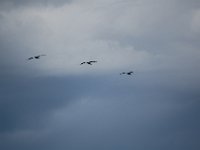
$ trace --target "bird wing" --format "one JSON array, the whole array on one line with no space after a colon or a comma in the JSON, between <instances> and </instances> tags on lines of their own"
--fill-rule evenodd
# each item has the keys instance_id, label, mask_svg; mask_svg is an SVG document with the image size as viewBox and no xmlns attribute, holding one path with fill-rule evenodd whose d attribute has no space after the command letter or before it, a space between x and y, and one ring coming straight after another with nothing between
<instances>
[{"instance_id":1,"label":"bird wing","mask_svg":"<svg viewBox=\"0 0 200 150\"><path fill-rule=\"evenodd\" d=\"M34 56L34 58L39 59L40 57L40 55L36 56Z\"/></svg>"},{"instance_id":2,"label":"bird wing","mask_svg":"<svg viewBox=\"0 0 200 150\"><path fill-rule=\"evenodd\" d=\"M92 62L88 61L90 62L87 62L87 64L92 65Z\"/></svg>"},{"instance_id":3,"label":"bird wing","mask_svg":"<svg viewBox=\"0 0 200 150\"><path fill-rule=\"evenodd\" d=\"M33 57L29 57L28 60L34 59L33 58Z\"/></svg>"},{"instance_id":4,"label":"bird wing","mask_svg":"<svg viewBox=\"0 0 200 150\"><path fill-rule=\"evenodd\" d=\"M127 75L133 75L131 74L135 72L132 71L128 72L127 71Z\"/></svg>"},{"instance_id":5,"label":"bird wing","mask_svg":"<svg viewBox=\"0 0 200 150\"><path fill-rule=\"evenodd\" d=\"M88 61L91 63L96 63L98 61Z\"/></svg>"},{"instance_id":6,"label":"bird wing","mask_svg":"<svg viewBox=\"0 0 200 150\"><path fill-rule=\"evenodd\" d=\"M83 62L79 65L85 64L87 62Z\"/></svg>"}]
</instances>

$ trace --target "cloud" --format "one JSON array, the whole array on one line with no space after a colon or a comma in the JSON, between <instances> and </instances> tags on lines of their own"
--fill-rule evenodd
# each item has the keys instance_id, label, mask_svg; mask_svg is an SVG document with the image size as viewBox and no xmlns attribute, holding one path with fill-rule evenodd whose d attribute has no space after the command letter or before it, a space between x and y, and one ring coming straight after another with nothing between
<instances>
[{"instance_id":1,"label":"cloud","mask_svg":"<svg viewBox=\"0 0 200 150\"><path fill-rule=\"evenodd\" d=\"M143 0L125 1L115 0L87 0L83 1L77 0L65 1L61 0L57 1L52 0L46 1L15 1L9 0L0 2L0 102L0 149L8 150L13 149L27 149L32 150L39 149L72 149L140 149L196 149L200 147L198 142L199 136L199 77L199 2L195 0L187 1ZM38 60L27 61L27 58L39 54L48 55ZM96 64L91 66L79 65L82 61L97 60ZM120 76L119 72L132 70L136 73L132 76Z\"/></svg>"},{"instance_id":2,"label":"cloud","mask_svg":"<svg viewBox=\"0 0 200 150\"><path fill-rule=\"evenodd\" d=\"M78 77L52 78L43 78L28 80L23 79L15 81L11 80L11 86L6 82L2 96L5 101L1 101L1 114L9 120L1 120L1 131L0 138L2 139L0 145L6 149L12 149L14 146L17 150L23 147L27 149L67 149L65 148L73 149L90 148L95 149L108 148L113 149L121 147L131 148L136 147L142 150L144 142L151 150L157 147L161 148L168 147L174 149L185 146L191 148L198 147L197 140L198 139L199 125L198 117L199 111L198 107L199 103L197 98L199 94L195 96L193 92L186 89L183 92L178 89L173 89L163 84L156 84L156 80L161 80L157 77L151 78L151 82L144 84L146 77L141 78L136 77L129 79L118 77L98 76L76 76ZM172 142L171 137L178 143L171 145ZM2 128L3 124L7 128Z\"/></svg>"},{"instance_id":3,"label":"cloud","mask_svg":"<svg viewBox=\"0 0 200 150\"><path fill-rule=\"evenodd\" d=\"M146 1L140 1L114 2L116 1L90 3L90 0L83 3L78 1L70 4L63 5L59 7L26 7L19 9L14 9L9 12L2 11L1 16L1 40L3 52L6 57L1 64L14 66L12 68L21 67L31 68L28 72L34 69L47 74L54 74L79 73L84 71L76 66L81 62L90 59L99 59L100 63L96 66L100 71L117 70L122 70L122 68L143 70L151 68L156 68L160 69L165 66L160 66L163 62L166 66L168 62L161 61L168 58L163 58L166 52L170 53L174 56L178 55L177 50L180 47L174 47L173 43L182 41L183 36L190 33L184 32L191 27L185 19L189 21L190 9L185 10L185 14L176 2L172 8L172 2L160 1L162 2L151 1L147 6ZM40 61L42 62L26 63L19 60L24 60L30 56L39 54L40 53L45 53L49 56ZM173 59L176 61L177 57ZM167 11L170 9L170 13Z\"/></svg>"},{"instance_id":4,"label":"cloud","mask_svg":"<svg viewBox=\"0 0 200 150\"><path fill-rule=\"evenodd\" d=\"M93 59L97 59L101 62L96 66L99 72L116 70L129 69L148 70L165 68L170 62L162 60L168 60L168 55L176 61L179 56L177 49L181 49L183 46L177 47L178 43L183 44L190 41L194 32L198 30L198 15L196 8L191 7L181 8L186 5L180 6L179 1L162 1L158 2L154 0L148 2L143 1L98 1L94 2L88 1L83 2L79 1L73 1L73 3L60 5L59 7L48 6L38 7L31 7L15 8L10 11L1 11L1 22L0 26L1 30L2 55L7 57L3 59L1 64L13 66L13 68L19 67L20 72L24 67L29 68L28 73L32 70L45 74L55 74L84 73L84 70L77 65L82 61ZM30 56L39 54L44 52L49 56L38 62L25 63L20 60L24 60ZM193 47L193 52L197 48ZM196 14L192 12L196 10ZM197 41L195 43L198 48ZM160 66L161 63L165 65Z\"/></svg>"},{"instance_id":5,"label":"cloud","mask_svg":"<svg viewBox=\"0 0 200 150\"><path fill-rule=\"evenodd\" d=\"M137 64L145 61L149 54L144 51L136 51L133 46L129 45L125 46L121 45L118 41L108 41L100 39L96 39L93 36L99 32L100 26L96 26L99 22L97 12L84 12L84 9L78 5L72 4L72 6L64 5L63 7L55 8L50 7L46 9L39 9L33 8L29 9L15 10L8 13L2 13L2 19L1 30L4 37L2 39L2 43L9 45L7 52L3 55L7 55L12 58L9 54L11 51L18 54L14 56L16 61L13 63L22 66L17 61L39 53L45 53L48 55L48 59L43 60L38 63L34 63L35 66L32 66L33 63L25 63L32 67L51 72L66 73L66 71L73 72L73 68L80 70L77 66L82 61L90 59L96 59L100 61L102 65L98 68L106 68L111 70L114 69L128 68L128 65L133 64ZM11 35L12 40L8 41ZM21 38L17 38L19 34ZM13 44L9 44L10 41Z\"/></svg>"}]
</instances>

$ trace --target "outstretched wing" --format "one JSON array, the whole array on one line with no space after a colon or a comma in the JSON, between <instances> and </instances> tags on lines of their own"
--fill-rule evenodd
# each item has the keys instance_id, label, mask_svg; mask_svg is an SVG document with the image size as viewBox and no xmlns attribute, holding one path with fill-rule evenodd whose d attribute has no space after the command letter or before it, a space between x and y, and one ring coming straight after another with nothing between
<instances>
[{"instance_id":1,"label":"outstretched wing","mask_svg":"<svg viewBox=\"0 0 200 150\"><path fill-rule=\"evenodd\" d=\"M38 55L33 57L36 59L39 59L40 57L40 55Z\"/></svg>"},{"instance_id":2,"label":"outstretched wing","mask_svg":"<svg viewBox=\"0 0 200 150\"><path fill-rule=\"evenodd\" d=\"M30 57L26 60L32 60L33 58L34 57Z\"/></svg>"},{"instance_id":3,"label":"outstretched wing","mask_svg":"<svg viewBox=\"0 0 200 150\"><path fill-rule=\"evenodd\" d=\"M38 59L42 56L47 56L44 54L40 54L42 55L37 55L33 57L36 59Z\"/></svg>"},{"instance_id":4,"label":"outstretched wing","mask_svg":"<svg viewBox=\"0 0 200 150\"><path fill-rule=\"evenodd\" d=\"M96 63L98 61L89 61L89 63Z\"/></svg>"},{"instance_id":5,"label":"outstretched wing","mask_svg":"<svg viewBox=\"0 0 200 150\"><path fill-rule=\"evenodd\" d=\"M79 65L82 65L86 63L87 62L83 62Z\"/></svg>"},{"instance_id":6,"label":"outstretched wing","mask_svg":"<svg viewBox=\"0 0 200 150\"><path fill-rule=\"evenodd\" d=\"M126 75L130 75L135 72L131 71L126 73L128 74Z\"/></svg>"},{"instance_id":7,"label":"outstretched wing","mask_svg":"<svg viewBox=\"0 0 200 150\"><path fill-rule=\"evenodd\" d=\"M92 65L92 62L88 61L90 62L87 62L88 65Z\"/></svg>"}]
</instances>

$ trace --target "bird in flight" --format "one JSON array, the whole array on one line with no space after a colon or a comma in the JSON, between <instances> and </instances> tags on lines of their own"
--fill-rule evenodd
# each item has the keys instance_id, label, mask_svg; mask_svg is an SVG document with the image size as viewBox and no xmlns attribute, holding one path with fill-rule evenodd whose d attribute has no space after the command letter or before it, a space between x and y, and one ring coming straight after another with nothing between
<instances>
[{"instance_id":1,"label":"bird in flight","mask_svg":"<svg viewBox=\"0 0 200 150\"><path fill-rule=\"evenodd\" d=\"M39 55L33 56L28 58L28 60L36 59L40 59L41 56L47 56L44 54Z\"/></svg>"},{"instance_id":2,"label":"bird in flight","mask_svg":"<svg viewBox=\"0 0 200 150\"><path fill-rule=\"evenodd\" d=\"M30 60L34 59L34 57L29 57L28 60Z\"/></svg>"},{"instance_id":3,"label":"bird in flight","mask_svg":"<svg viewBox=\"0 0 200 150\"><path fill-rule=\"evenodd\" d=\"M119 74L121 75L126 74L127 75L131 75L135 72L131 71L129 72L123 72Z\"/></svg>"},{"instance_id":4,"label":"bird in flight","mask_svg":"<svg viewBox=\"0 0 200 150\"><path fill-rule=\"evenodd\" d=\"M92 63L96 63L98 61L88 61L87 62L83 62L79 65L81 65L85 64L92 65Z\"/></svg>"}]
</instances>

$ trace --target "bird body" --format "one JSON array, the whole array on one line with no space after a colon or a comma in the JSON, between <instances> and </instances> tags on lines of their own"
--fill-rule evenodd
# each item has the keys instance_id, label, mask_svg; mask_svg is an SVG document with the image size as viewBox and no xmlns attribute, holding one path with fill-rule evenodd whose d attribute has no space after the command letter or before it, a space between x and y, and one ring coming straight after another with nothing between
<instances>
[{"instance_id":1,"label":"bird body","mask_svg":"<svg viewBox=\"0 0 200 150\"><path fill-rule=\"evenodd\" d=\"M40 55L36 56L34 56L35 59L39 59L40 57Z\"/></svg>"},{"instance_id":2,"label":"bird body","mask_svg":"<svg viewBox=\"0 0 200 150\"><path fill-rule=\"evenodd\" d=\"M33 57L29 57L28 60L30 60L35 59Z\"/></svg>"},{"instance_id":3,"label":"bird body","mask_svg":"<svg viewBox=\"0 0 200 150\"><path fill-rule=\"evenodd\" d=\"M126 73L128 75L130 75L135 72L131 71Z\"/></svg>"},{"instance_id":4,"label":"bird body","mask_svg":"<svg viewBox=\"0 0 200 150\"><path fill-rule=\"evenodd\" d=\"M79 65L81 65L85 64L92 65L92 63L96 63L98 61L88 61L87 62L83 62Z\"/></svg>"},{"instance_id":5,"label":"bird body","mask_svg":"<svg viewBox=\"0 0 200 150\"><path fill-rule=\"evenodd\" d=\"M86 63L87 62L83 62L79 65L82 65Z\"/></svg>"},{"instance_id":6,"label":"bird body","mask_svg":"<svg viewBox=\"0 0 200 150\"><path fill-rule=\"evenodd\" d=\"M120 74L120 75L125 74L127 73L123 72L121 73Z\"/></svg>"},{"instance_id":7,"label":"bird body","mask_svg":"<svg viewBox=\"0 0 200 150\"><path fill-rule=\"evenodd\" d=\"M129 75L131 75L135 72L131 71L128 71L130 72L124 72L120 73L120 75L124 74Z\"/></svg>"},{"instance_id":8,"label":"bird body","mask_svg":"<svg viewBox=\"0 0 200 150\"><path fill-rule=\"evenodd\" d=\"M39 55L33 56L28 58L28 60L36 59L40 59L41 56L47 56L44 54Z\"/></svg>"}]
</instances>

